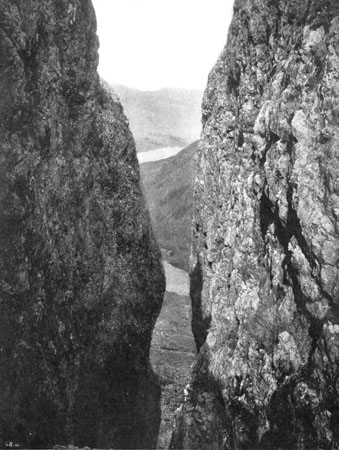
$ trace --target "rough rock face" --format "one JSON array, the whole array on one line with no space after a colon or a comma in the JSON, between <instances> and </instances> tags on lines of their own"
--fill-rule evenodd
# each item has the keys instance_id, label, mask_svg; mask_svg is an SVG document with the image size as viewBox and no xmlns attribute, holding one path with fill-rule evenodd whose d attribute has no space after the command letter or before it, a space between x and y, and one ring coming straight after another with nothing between
<instances>
[{"instance_id":1,"label":"rough rock face","mask_svg":"<svg viewBox=\"0 0 339 450\"><path fill-rule=\"evenodd\" d=\"M159 260L159 251L153 237L139 184L139 171L134 142L121 106L101 86L96 70L98 58L95 14L90 0L0 0L0 226L0 447L10 441L25 447L50 447L56 444L71 444L101 447L135 448L155 446L160 418L158 383L149 367L149 350L153 325L160 310L164 288L163 272Z\"/></svg>"},{"instance_id":2,"label":"rough rock face","mask_svg":"<svg viewBox=\"0 0 339 450\"><path fill-rule=\"evenodd\" d=\"M338 230L339 206L339 3L331 0L236 0L227 45L210 75L203 103L203 133L196 166L194 233L191 279L191 295L193 307L193 331L200 351L172 439L172 448L241 449L339 449L339 247Z\"/></svg>"}]
</instances>

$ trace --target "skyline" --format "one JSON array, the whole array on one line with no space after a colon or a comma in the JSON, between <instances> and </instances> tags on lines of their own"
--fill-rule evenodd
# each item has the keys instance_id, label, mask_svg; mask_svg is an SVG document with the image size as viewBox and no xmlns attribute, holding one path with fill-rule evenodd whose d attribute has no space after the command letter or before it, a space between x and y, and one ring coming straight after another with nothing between
<instances>
[{"instance_id":1,"label":"skyline","mask_svg":"<svg viewBox=\"0 0 339 450\"><path fill-rule=\"evenodd\" d=\"M93 0L97 18L97 32L100 40L98 72L108 83L115 83L142 90L155 90L166 87L171 87L204 90L209 73L226 43L227 33L233 10L233 1L216 0L160 0Z\"/></svg>"}]
</instances>

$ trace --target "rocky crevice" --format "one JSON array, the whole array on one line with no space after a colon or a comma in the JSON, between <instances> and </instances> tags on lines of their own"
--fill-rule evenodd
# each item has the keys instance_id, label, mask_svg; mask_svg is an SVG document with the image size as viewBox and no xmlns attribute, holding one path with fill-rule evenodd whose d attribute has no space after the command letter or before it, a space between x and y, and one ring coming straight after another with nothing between
<instances>
[{"instance_id":1,"label":"rocky crevice","mask_svg":"<svg viewBox=\"0 0 339 450\"><path fill-rule=\"evenodd\" d=\"M197 351L199 351L201 347L205 342L207 335L211 319L210 316L204 317L203 314L203 310L201 302L202 298L202 290L203 284L201 266L200 262L198 261L195 267L190 273L190 293L192 308L192 330L194 337L196 345Z\"/></svg>"}]
</instances>

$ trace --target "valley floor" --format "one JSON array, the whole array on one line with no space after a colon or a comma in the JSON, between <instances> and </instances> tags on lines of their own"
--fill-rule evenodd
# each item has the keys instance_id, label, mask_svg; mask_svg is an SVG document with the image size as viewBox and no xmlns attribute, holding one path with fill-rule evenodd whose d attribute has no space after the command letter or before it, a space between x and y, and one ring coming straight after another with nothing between
<instances>
[{"instance_id":1,"label":"valley floor","mask_svg":"<svg viewBox=\"0 0 339 450\"><path fill-rule=\"evenodd\" d=\"M161 407L162 415L158 444L159 449L168 448L170 442L174 412L180 405L184 389L188 381L190 368L195 358L195 344L191 329L191 305L189 295L189 278L187 272L176 268L164 261L166 280L166 291L163 306L154 329L150 355L153 368L160 378L162 391Z\"/></svg>"}]
</instances>

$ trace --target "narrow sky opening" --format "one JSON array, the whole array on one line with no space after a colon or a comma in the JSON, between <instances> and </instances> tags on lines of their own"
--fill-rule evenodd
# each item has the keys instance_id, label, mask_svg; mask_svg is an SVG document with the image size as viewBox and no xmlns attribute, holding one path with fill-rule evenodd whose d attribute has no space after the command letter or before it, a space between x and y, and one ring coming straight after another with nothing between
<instances>
[{"instance_id":1,"label":"narrow sky opening","mask_svg":"<svg viewBox=\"0 0 339 450\"><path fill-rule=\"evenodd\" d=\"M96 11L100 44L100 53L99 73L107 82L121 84L143 90L154 90L166 87L186 88L204 90L207 80L208 74L226 42L228 27L232 16L233 0L92 0Z\"/></svg>"}]
</instances>

